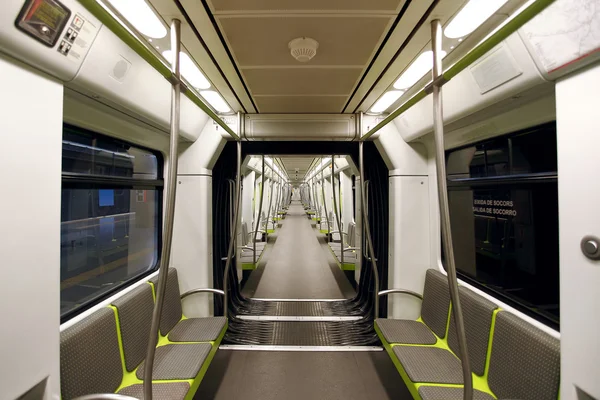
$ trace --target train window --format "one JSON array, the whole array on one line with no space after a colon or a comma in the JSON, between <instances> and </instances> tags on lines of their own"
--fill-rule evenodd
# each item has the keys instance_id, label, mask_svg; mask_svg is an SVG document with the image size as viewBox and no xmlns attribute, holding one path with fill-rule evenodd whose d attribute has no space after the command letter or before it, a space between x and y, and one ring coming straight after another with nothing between
<instances>
[{"instance_id":1,"label":"train window","mask_svg":"<svg viewBox=\"0 0 600 400\"><path fill-rule=\"evenodd\" d=\"M61 221L61 319L66 320L139 277L156 269L159 259L160 241L159 232L162 200L161 159L160 154L74 127L65 124L63 131Z\"/></svg>"},{"instance_id":2,"label":"train window","mask_svg":"<svg viewBox=\"0 0 600 400\"><path fill-rule=\"evenodd\" d=\"M559 327L558 201L556 135L555 122L531 129L448 152L447 163L450 213L457 271L461 278L489 292L550 326Z\"/></svg>"}]
</instances>

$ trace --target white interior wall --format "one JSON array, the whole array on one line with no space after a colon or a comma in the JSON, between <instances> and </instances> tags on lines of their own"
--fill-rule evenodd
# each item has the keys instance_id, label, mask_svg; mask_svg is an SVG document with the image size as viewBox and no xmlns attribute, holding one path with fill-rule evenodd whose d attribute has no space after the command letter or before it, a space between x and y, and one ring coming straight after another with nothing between
<instances>
[{"instance_id":1,"label":"white interior wall","mask_svg":"<svg viewBox=\"0 0 600 400\"><path fill-rule=\"evenodd\" d=\"M5 272L10 279L10 284L5 284L0 292L0 312L4 327L0 344L0 356L4 362L0 374L0 400L11 400L17 398L44 379L48 378L44 399L60 399L59 345L60 301L60 246L62 123L63 85L58 81L0 54L0 107L3 112L0 121L0 148L3 154L0 158L0 167L6 171L0 205L3 212L3 235L0 246Z\"/></svg>"},{"instance_id":2,"label":"white interior wall","mask_svg":"<svg viewBox=\"0 0 600 400\"><path fill-rule=\"evenodd\" d=\"M242 222L246 223L248 232L252 231L253 227L253 215L254 211L253 206L254 202L254 198L256 174L254 171L250 171L243 179L242 186ZM255 205L258 207L258 204Z\"/></svg>"},{"instance_id":3,"label":"white interior wall","mask_svg":"<svg viewBox=\"0 0 600 400\"><path fill-rule=\"evenodd\" d=\"M93 95L98 100L157 126L167 133L170 126L171 84L158 72L105 26L102 26L97 37L75 79L68 84L69 87L86 94ZM181 95L180 136L192 141L197 139L209 118L203 111L184 95Z\"/></svg>"},{"instance_id":4,"label":"white interior wall","mask_svg":"<svg viewBox=\"0 0 600 400\"><path fill-rule=\"evenodd\" d=\"M197 141L191 144L181 144L178 162L177 189L173 234L171 261L170 265L178 269L180 288L182 292L196 288L213 288L212 203L212 169L226 142L217 130L212 122L208 122L205 126ZM184 314L189 317L207 316L213 313L213 295L205 294L190 296L183 303ZM221 297L216 301L222 301Z\"/></svg>"},{"instance_id":5,"label":"white interior wall","mask_svg":"<svg viewBox=\"0 0 600 400\"><path fill-rule=\"evenodd\" d=\"M544 80L519 35L515 33L489 52L476 63L463 71L446 84L443 91L444 111L444 120L447 125L476 114L480 114L482 119L487 119L499 113L500 101L505 111L521 107L522 102L520 98L528 94L528 101L535 101L544 85L551 89L553 84ZM405 140L410 142L433 131L433 106L432 95L429 95L393 121ZM495 129L491 127L492 135Z\"/></svg>"},{"instance_id":6,"label":"white interior wall","mask_svg":"<svg viewBox=\"0 0 600 400\"><path fill-rule=\"evenodd\" d=\"M349 169L344 171L340 174L341 178L341 184L342 200L341 205L342 213L341 218L343 223L344 231L346 231L348 226L351 222L355 221L353 206L353 194L352 185L351 172Z\"/></svg>"},{"instance_id":7,"label":"white interior wall","mask_svg":"<svg viewBox=\"0 0 600 400\"><path fill-rule=\"evenodd\" d=\"M429 183L426 147L419 143L407 144L393 124L388 124L375 143L390 171L389 176L389 216L390 220L389 231L389 255L388 288L400 288L422 293L426 270L430 268L430 236ZM411 296L391 295L388 299L388 315L393 318L401 318L416 319L420 314L421 302Z\"/></svg>"},{"instance_id":8,"label":"white interior wall","mask_svg":"<svg viewBox=\"0 0 600 400\"><path fill-rule=\"evenodd\" d=\"M600 347L597 343L600 325L600 261L592 261L584 256L580 247L581 239L587 235L600 236L600 190L596 173L600 170L600 159L597 152L600 147L600 136L598 131L600 102L597 92L590 88L600 88L600 64L558 80L556 85L557 107L559 190L559 226L561 337L561 399L590 399L577 391L577 387L593 398L600 399L600 386L598 362L600 358Z\"/></svg>"}]
</instances>

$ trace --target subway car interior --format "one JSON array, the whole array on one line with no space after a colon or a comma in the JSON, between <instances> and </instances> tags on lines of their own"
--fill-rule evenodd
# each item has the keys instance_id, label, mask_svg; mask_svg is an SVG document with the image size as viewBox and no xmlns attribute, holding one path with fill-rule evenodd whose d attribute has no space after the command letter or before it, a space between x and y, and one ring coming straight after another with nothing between
<instances>
[{"instance_id":1,"label":"subway car interior","mask_svg":"<svg viewBox=\"0 0 600 400\"><path fill-rule=\"evenodd\" d=\"M0 12L0 167L7 172L1 200L3 230L1 248L4 282L0 291L0 400L383 399L460 400L600 400L600 180L600 22L599 0L4 0Z\"/></svg>"}]
</instances>

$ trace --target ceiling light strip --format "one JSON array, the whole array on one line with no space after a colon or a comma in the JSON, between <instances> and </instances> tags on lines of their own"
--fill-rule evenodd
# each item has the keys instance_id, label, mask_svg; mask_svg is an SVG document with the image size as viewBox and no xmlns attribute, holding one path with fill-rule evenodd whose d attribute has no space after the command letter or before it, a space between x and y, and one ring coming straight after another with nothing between
<instances>
[{"instance_id":1,"label":"ceiling light strip","mask_svg":"<svg viewBox=\"0 0 600 400\"><path fill-rule=\"evenodd\" d=\"M446 83L475 62L493 48L514 33L538 14L548 6L554 2L554 0L537 0L521 12L505 25L483 42L476 46L462 58L442 74L443 79L443 83ZM428 87L421 90L410 99L395 110L368 132L359 139L362 141L367 140L373 135L400 115L416 104L417 102L426 97L429 93Z\"/></svg>"},{"instance_id":2,"label":"ceiling light strip","mask_svg":"<svg viewBox=\"0 0 600 400\"><path fill-rule=\"evenodd\" d=\"M82 5L103 24L108 28L127 45L154 68L158 72L167 79L171 78L172 73L169 67L165 64L137 38L133 35L95 0L78 0ZM230 135L235 140L240 140L240 138L204 101L193 90L186 90L185 95Z\"/></svg>"}]
</instances>

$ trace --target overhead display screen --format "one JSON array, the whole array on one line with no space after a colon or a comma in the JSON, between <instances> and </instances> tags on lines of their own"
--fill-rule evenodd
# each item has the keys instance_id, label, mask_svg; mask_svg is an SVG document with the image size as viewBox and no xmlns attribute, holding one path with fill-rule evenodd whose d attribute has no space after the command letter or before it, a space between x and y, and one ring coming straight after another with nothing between
<instances>
[{"instance_id":1,"label":"overhead display screen","mask_svg":"<svg viewBox=\"0 0 600 400\"><path fill-rule=\"evenodd\" d=\"M15 23L16 27L28 34L49 47L53 47L56 43L72 12L56 0L28 0L25 3Z\"/></svg>"}]
</instances>

